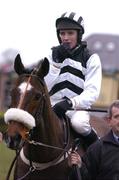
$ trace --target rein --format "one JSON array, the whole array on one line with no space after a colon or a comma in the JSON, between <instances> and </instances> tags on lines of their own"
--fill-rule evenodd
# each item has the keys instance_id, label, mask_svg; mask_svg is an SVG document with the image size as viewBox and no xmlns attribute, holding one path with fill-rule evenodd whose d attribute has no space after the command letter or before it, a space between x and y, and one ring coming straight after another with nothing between
<instances>
[{"instance_id":1,"label":"rein","mask_svg":"<svg viewBox=\"0 0 119 180\"><path fill-rule=\"evenodd\" d=\"M71 147L70 146L70 128L68 119L65 119L66 123L67 135L67 139L66 146L63 148L58 147L49 145L44 143L38 142L31 140L33 141L28 141L29 143L37 146L41 146L54 149L61 150L62 150L61 154L56 158L55 159L51 161L46 163L36 163L34 162L30 163L30 160L26 159L26 158L23 153L23 148L20 154L22 159L26 164L31 166L32 168L31 164L32 166L32 163L35 170L40 170L45 169L51 166L53 166L59 163L60 162L65 159L66 153L69 154L69 151ZM43 164L44 167L41 167L41 164ZM63 160L62 158L62 156L64 156Z\"/></svg>"},{"instance_id":2,"label":"rein","mask_svg":"<svg viewBox=\"0 0 119 180\"><path fill-rule=\"evenodd\" d=\"M10 178L11 173L15 163L17 159L20 154L21 149L22 149L25 144L25 140L21 145L20 149L17 151L16 150L16 154L10 166L9 170L7 174L6 180L9 180Z\"/></svg>"},{"instance_id":3,"label":"rein","mask_svg":"<svg viewBox=\"0 0 119 180\"><path fill-rule=\"evenodd\" d=\"M30 142L28 139L29 144L32 144L38 146L36 145L46 147L59 150L66 151L67 153L67 150L63 150L65 149L59 147L53 146L43 143L32 140Z\"/></svg>"},{"instance_id":4,"label":"rein","mask_svg":"<svg viewBox=\"0 0 119 180\"><path fill-rule=\"evenodd\" d=\"M31 140L30 142L28 139L28 143L31 144L35 145L42 146L55 149L64 151L57 157L57 158L52 161L51 160L51 164L49 161L48 167L45 168L47 168L51 166L56 165L60 158L66 153L68 154L69 147L70 131L69 125L69 121L66 119L67 128L68 138L67 143L65 147L66 148L62 148L54 146L53 146L43 143L38 142ZM9 180L10 176L11 173L14 165L18 157L23 149L24 144L25 146L25 140L23 144L22 145L22 146L18 152L17 152L15 157L12 162L7 175L6 180ZM20 178L16 179L18 180L22 180L29 175L36 170L41 170L36 167L35 166L35 165L30 164L29 170L28 171L25 175ZM65 160L65 157L64 158Z\"/></svg>"}]
</instances>

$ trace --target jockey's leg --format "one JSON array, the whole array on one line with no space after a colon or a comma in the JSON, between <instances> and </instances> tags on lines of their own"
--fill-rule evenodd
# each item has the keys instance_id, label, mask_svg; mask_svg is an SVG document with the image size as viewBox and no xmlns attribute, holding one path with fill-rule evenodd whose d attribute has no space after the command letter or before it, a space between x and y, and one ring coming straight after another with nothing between
<instances>
[{"instance_id":1,"label":"jockey's leg","mask_svg":"<svg viewBox=\"0 0 119 180\"><path fill-rule=\"evenodd\" d=\"M83 136L83 137L85 141L87 146L89 146L97 140L98 138L97 134L95 130L91 129L91 132L87 135Z\"/></svg>"},{"instance_id":2,"label":"jockey's leg","mask_svg":"<svg viewBox=\"0 0 119 180\"><path fill-rule=\"evenodd\" d=\"M88 146L95 142L98 138L96 131L92 128L89 121L90 121L90 116L89 112L85 111L73 111L75 112L68 111L67 114L71 120L71 125L74 130L75 131L82 136L87 146Z\"/></svg>"}]
</instances>

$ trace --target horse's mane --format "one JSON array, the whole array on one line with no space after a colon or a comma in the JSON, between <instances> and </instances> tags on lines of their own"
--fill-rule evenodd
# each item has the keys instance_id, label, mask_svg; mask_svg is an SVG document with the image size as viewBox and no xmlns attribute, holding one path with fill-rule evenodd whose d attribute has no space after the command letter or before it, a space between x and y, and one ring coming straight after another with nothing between
<instances>
[{"instance_id":1,"label":"horse's mane","mask_svg":"<svg viewBox=\"0 0 119 180\"><path fill-rule=\"evenodd\" d=\"M53 139L54 139L53 145L54 144L55 144L59 138L59 137L63 137L62 136L61 134L58 134L58 132L63 132L58 128L62 128L61 125L61 121L56 115L53 110L51 105L50 98L47 87L45 81L44 82L44 89L46 97L45 98L45 102L44 113L46 121L46 125L45 123L46 128L48 131L47 130L47 135L51 143ZM46 132L45 133L46 135Z\"/></svg>"}]
</instances>

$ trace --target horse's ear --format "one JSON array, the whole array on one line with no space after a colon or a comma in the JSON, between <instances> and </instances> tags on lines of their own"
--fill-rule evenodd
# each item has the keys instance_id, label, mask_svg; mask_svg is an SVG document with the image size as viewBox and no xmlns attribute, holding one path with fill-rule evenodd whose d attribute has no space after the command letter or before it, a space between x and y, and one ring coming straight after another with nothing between
<instances>
[{"instance_id":1,"label":"horse's ear","mask_svg":"<svg viewBox=\"0 0 119 180\"><path fill-rule=\"evenodd\" d=\"M49 70L49 62L47 58L46 57L42 60L41 61L39 64L39 69L37 73L37 75L41 78L43 78L48 74Z\"/></svg>"},{"instance_id":2,"label":"horse's ear","mask_svg":"<svg viewBox=\"0 0 119 180\"><path fill-rule=\"evenodd\" d=\"M25 69L21 59L20 54L17 54L17 55L14 62L14 69L18 75L23 74L25 71Z\"/></svg>"}]
</instances>

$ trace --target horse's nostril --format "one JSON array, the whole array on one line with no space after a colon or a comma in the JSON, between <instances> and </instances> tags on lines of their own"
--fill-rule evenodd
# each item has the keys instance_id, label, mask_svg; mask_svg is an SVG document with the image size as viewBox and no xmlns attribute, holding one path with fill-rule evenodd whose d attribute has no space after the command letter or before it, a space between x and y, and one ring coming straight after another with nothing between
<instances>
[{"instance_id":1,"label":"horse's nostril","mask_svg":"<svg viewBox=\"0 0 119 180\"><path fill-rule=\"evenodd\" d=\"M8 133L5 133L4 136L4 140L7 146L8 147L13 150L17 150L19 147L21 140L21 136L18 134L17 134L14 136L9 136Z\"/></svg>"}]
</instances>

